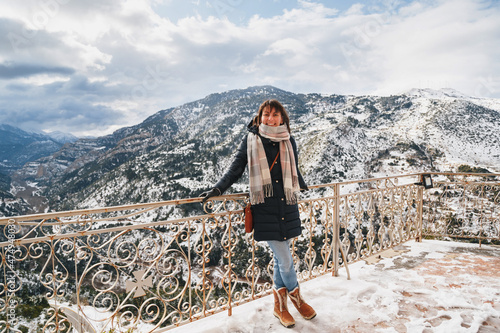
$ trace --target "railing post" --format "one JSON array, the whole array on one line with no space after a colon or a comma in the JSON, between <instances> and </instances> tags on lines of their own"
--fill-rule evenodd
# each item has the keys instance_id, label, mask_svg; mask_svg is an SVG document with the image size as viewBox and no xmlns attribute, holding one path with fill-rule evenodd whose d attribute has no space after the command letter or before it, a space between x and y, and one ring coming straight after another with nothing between
<instances>
[{"instance_id":1,"label":"railing post","mask_svg":"<svg viewBox=\"0 0 500 333\"><path fill-rule=\"evenodd\" d=\"M340 211L340 184L334 184L334 199L333 222L333 245L334 243L333 250L333 254L332 258L333 260L333 269L332 276L338 276L339 264L339 231L340 225L339 221Z\"/></svg>"},{"instance_id":2,"label":"railing post","mask_svg":"<svg viewBox=\"0 0 500 333\"><path fill-rule=\"evenodd\" d=\"M192 309L193 303L193 296L192 294L193 292L191 284L192 272L192 267L191 262L192 264L191 251L191 222L189 221L187 222L188 226L188 236L189 236L187 240L188 246L187 251L189 265L188 274L187 285L189 286L188 288L189 310L189 320L191 321L193 317L193 313ZM202 228L205 228L205 219L201 219Z\"/></svg>"},{"instance_id":3,"label":"railing post","mask_svg":"<svg viewBox=\"0 0 500 333\"><path fill-rule=\"evenodd\" d=\"M205 237L206 227L205 218L202 223L201 243L202 247L202 254L201 252L202 260L202 288L203 294L202 292L203 302L202 306L203 312L203 316L206 317L207 315L206 310L206 297L205 280L206 276L205 263L206 263L205 258L205 253L206 249L205 244Z\"/></svg>"},{"instance_id":4,"label":"railing post","mask_svg":"<svg viewBox=\"0 0 500 333\"><path fill-rule=\"evenodd\" d=\"M229 227L228 234L228 316L232 316L232 286L231 282L232 276L231 272L232 268L232 261L231 263L232 254L231 247L232 241L231 236L232 238L231 232L232 228L231 221L231 216L229 216L228 223L228 229Z\"/></svg>"},{"instance_id":5,"label":"railing post","mask_svg":"<svg viewBox=\"0 0 500 333\"><path fill-rule=\"evenodd\" d=\"M252 271L251 276L252 280L251 285L251 295L252 299L253 299L257 298L255 296L255 241L253 237L253 234L250 235L252 243L251 245L252 249L252 265L251 267Z\"/></svg>"},{"instance_id":6,"label":"railing post","mask_svg":"<svg viewBox=\"0 0 500 333\"><path fill-rule=\"evenodd\" d=\"M418 186L417 190L418 206L417 227L417 235L416 239L417 243L422 241L422 237L423 231L422 232L423 224L423 195L424 191L423 190L423 186Z\"/></svg>"}]
</instances>

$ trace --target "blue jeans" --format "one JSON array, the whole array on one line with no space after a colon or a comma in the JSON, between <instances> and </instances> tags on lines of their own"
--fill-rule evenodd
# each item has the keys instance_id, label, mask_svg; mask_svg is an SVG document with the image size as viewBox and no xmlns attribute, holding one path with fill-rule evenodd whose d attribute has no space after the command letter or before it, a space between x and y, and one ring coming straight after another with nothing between
<instances>
[{"instance_id":1,"label":"blue jeans","mask_svg":"<svg viewBox=\"0 0 500 333\"><path fill-rule=\"evenodd\" d=\"M278 289L286 287L288 291L293 291L298 285L297 276L294 267L293 259L291 253L289 243L289 239L285 241L267 241L273 253L274 263L274 273L273 277L275 288Z\"/></svg>"}]
</instances>

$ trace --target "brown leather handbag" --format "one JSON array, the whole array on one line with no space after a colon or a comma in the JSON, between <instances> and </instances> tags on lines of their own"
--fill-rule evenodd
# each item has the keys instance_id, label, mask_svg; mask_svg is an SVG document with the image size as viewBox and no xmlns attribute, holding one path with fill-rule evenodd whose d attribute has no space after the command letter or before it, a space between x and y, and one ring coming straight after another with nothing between
<instances>
[{"instance_id":1,"label":"brown leather handbag","mask_svg":"<svg viewBox=\"0 0 500 333\"><path fill-rule=\"evenodd\" d=\"M245 232L247 233L251 233L253 230L253 219L250 202L248 202L248 203L244 209L245 219ZM275 164L277 160L279 155L279 150L277 155L275 159L270 167L270 172L271 172L273 167Z\"/></svg>"},{"instance_id":2,"label":"brown leather handbag","mask_svg":"<svg viewBox=\"0 0 500 333\"><path fill-rule=\"evenodd\" d=\"M250 201L246 206L244 210L245 218L245 232L247 233L251 233L253 230L253 219Z\"/></svg>"}]
</instances>

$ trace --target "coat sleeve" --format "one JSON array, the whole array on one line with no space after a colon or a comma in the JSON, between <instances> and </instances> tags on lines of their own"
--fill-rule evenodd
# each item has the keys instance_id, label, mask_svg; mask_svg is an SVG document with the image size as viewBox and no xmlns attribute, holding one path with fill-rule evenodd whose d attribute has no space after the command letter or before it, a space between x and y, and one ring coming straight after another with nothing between
<instances>
[{"instance_id":1,"label":"coat sleeve","mask_svg":"<svg viewBox=\"0 0 500 333\"><path fill-rule=\"evenodd\" d=\"M247 136L245 136L238 148L236 152L235 156L230 166L225 173L217 183L214 187L220 190L221 194L225 192L228 188L240 178L245 170L248 161L247 152Z\"/></svg>"},{"instance_id":2,"label":"coat sleeve","mask_svg":"<svg viewBox=\"0 0 500 333\"><path fill-rule=\"evenodd\" d=\"M300 189L307 189L307 185L304 180L302 175L301 174L298 164L298 151L296 143L293 137L291 137L290 140L294 153L297 171L299 184Z\"/></svg>"}]
</instances>

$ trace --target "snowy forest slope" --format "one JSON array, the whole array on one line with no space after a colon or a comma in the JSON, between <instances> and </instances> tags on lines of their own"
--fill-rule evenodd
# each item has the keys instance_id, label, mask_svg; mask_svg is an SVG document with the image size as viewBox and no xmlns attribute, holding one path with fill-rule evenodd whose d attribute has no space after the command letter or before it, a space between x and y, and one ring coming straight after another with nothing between
<instances>
[{"instance_id":1,"label":"snowy forest slope","mask_svg":"<svg viewBox=\"0 0 500 333\"><path fill-rule=\"evenodd\" d=\"M387 97L308 94L297 94L269 86L260 86L209 95L203 99L158 112L137 125L121 129L110 135L94 139L82 139L65 145L58 152L29 163L12 175L12 193L17 196L28 184L34 188L35 197L24 197L37 211L98 207L193 197L213 185L227 168L236 149L246 132L246 127L263 101L270 98L278 99L290 113L292 132L298 143L300 154L300 167L308 184L330 183L343 180L428 171L456 171L460 164L500 173L500 101L471 98L449 89L437 91L415 89L405 94ZM232 187L233 191L246 191L245 174L243 179Z\"/></svg>"}]
</instances>

